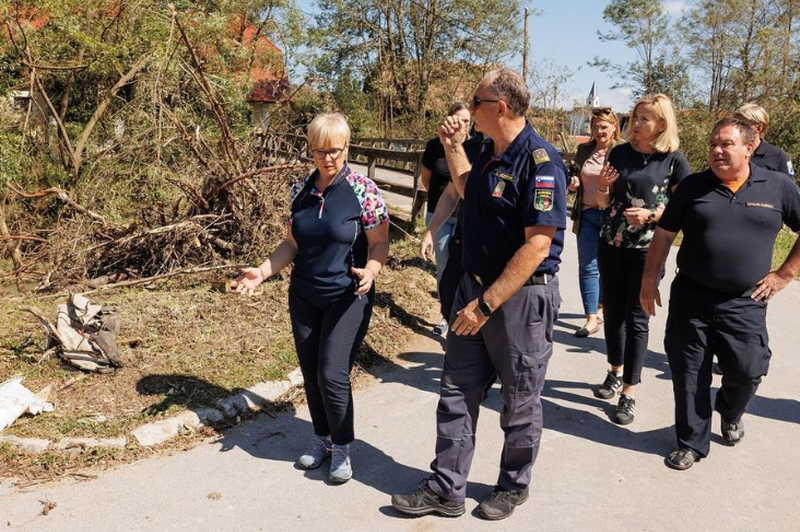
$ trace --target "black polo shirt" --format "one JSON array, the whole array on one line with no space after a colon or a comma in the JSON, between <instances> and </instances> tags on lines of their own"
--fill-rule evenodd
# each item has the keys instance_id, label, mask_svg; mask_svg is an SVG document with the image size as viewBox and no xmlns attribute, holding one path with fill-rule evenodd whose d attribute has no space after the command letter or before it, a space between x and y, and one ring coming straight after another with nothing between
<instances>
[{"instance_id":1,"label":"black polo shirt","mask_svg":"<svg viewBox=\"0 0 800 532\"><path fill-rule=\"evenodd\" d=\"M794 177L794 170L790 158L786 152L762 139L760 144L753 153L752 158L752 163L759 167L774 171L780 172Z\"/></svg>"},{"instance_id":2,"label":"black polo shirt","mask_svg":"<svg viewBox=\"0 0 800 532\"><path fill-rule=\"evenodd\" d=\"M769 273L776 236L784 223L795 232L800 231L800 190L787 175L757 167L751 163L750 177L735 194L715 176L711 170L689 176L677 188L661 217L658 225L669 232L683 231L683 237L677 259L680 273L711 289L727 293L744 293Z\"/></svg>"},{"instance_id":3,"label":"black polo shirt","mask_svg":"<svg viewBox=\"0 0 800 532\"><path fill-rule=\"evenodd\" d=\"M291 289L308 301L329 301L354 294L357 282L350 267L363 268L368 260L368 244L365 232L389 221L388 211L378 188L372 180L354 172L346 163L322 193L313 186L318 170L293 186L289 221L293 236L298 246L291 278Z\"/></svg>"},{"instance_id":4,"label":"black polo shirt","mask_svg":"<svg viewBox=\"0 0 800 532\"><path fill-rule=\"evenodd\" d=\"M493 158L493 144L491 138L484 141L468 178L462 207L463 223L463 264L466 272L478 275L492 282L499 277L512 257L525 242L525 228L539 225L557 228L551 245L549 255L539 266L535 273L552 273L558 272L566 224L566 170L559 153L527 124L503 154Z\"/></svg>"}]
</instances>

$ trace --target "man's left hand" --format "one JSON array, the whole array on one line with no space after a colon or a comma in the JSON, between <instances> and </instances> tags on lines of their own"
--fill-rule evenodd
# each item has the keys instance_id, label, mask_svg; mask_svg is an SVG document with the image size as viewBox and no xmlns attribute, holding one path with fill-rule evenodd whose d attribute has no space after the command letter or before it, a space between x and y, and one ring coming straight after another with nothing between
<instances>
[{"instance_id":1,"label":"man's left hand","mask_svg":"<svg viewBox=\"0 0 800 532\"><path fill-rule=\"evenodd\" d=\"M478 308L478 298L467 304L467 306L457 312L457 317L450 329L457 335L475 335L489 319L482 314Z\"/></svg>"},{"instance_id":2,"label":"man's left hand","mask_svg":"<svg viewBox=\"0 0 800 532\"><path fill-rule=\"evenodd\" d=\"M780 274L779 271L772 271L756 284L756 288L751 296L752 299L758 301L767 301L788 285L792 278Z\"/></svg>"}]
</instances>

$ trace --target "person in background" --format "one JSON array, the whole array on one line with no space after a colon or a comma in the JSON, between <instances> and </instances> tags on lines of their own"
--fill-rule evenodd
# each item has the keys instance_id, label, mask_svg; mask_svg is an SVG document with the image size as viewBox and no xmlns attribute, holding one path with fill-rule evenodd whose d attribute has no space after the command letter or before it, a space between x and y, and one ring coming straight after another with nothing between
<instances>
[{"instance_id":1,"label":"person in background","mask_svg":"<svg viewBox=\"0 0 800 532\"><path fill-rule=\"evenodd\" d=\"M461 228L463 224L460 208L457 215L457 223L448 242L448 260L438 284L440 307L440 311L445 320L449 321L458 286L464 273L462 261ZM441 196L434 213L429 222L428 228L420 244L420 253L423 260L428 260L433 250L433 235L445 221L450 219L460 202L460 197L452 181L447 186ZM474 161L477 156L483 141L483 134L471 130L468 140L463 143L464 150L470 162Z\"/></svg>"},{"instance_id":2,"label":"person in background","mask_svg":"<svg viewBox=\"0 0 800 532\"><path fill-rule=\"evenodd\" d=\"M711 400L711 354L716 353L723 376L715 401L715 410L720 413L722 437L727 445L738 445L746 434L742 417L768 370L771 357L766 324L768 300L794 280L800 271L800 238L780 267L772 269L773 250L777 234L785 223L793 232L800 232L800 189L787 175L757 167L751 158L756 148L757 135L749 123L733 116L716 122L710 137L709 170L690 176L676 191L663 213L648 253L641 293L641 305L651 316L661 302L657 286L660 274L677 233L682 230L683 236L677 259L679 271L672 284L664 344L671 368L675 403L675 427L678 447L664 459L667 467L684 471L709 454L712 415Z\"/></svg>"},{"instance_id":3,"label":"person in background","mask_svg":"<svg viewBox=\"0 0 800 532\"><path fill-rule=\"evenodd\" d=\"M445 155L443 146L438 136L427 142L422 159L421 181L428 193L427 208L425 218L426 226L429 226L441 197L451 179L450 173ZM448 242L452 236L456 226L458 214L458 198L447 197L450 215L432 234L433 249L436 265L437 290L441 290L440 286L443 273L449 257ZM468 127L470 122L471 116L467 105L461 102L454 102L448 110L447 116L453 116ZM447 321L449 316L443 315L441 322L434 327L434 333L442 336L446 335L448 326Z\"/></svg>"},{"instance_id":4,"label":"person in background","mask_svg":"<svg viewBox=\"0 0 800 532\"><path fill-rule=\"evenodd\" d=\"M600 208L609 209L602 226L598 257L604 305L604 328L609 366L605 381L594 391L598 398L613 399L621 387L621 394L613 419L616 423L625 425L633 422L635 415L635 387L639 384L649 339L649 317L640 304L639 295L646 255L657 223L672 193L682 179L690 173L688 161L679 150L678 128L672 102L665 94L644 97L634 106L626 132L629 142L613 148L598 178L597 201Z\"/></svg>"},{"instance_id":5,"label":"person in background","mask_svg":"<svg viewBox=\"0 0 800 532\"><path fill-rule=\"evenodd\" d=\"M755 150L752 155L751 160L753 164L762 168L783 173L794 178L794 171L791 160L786 152L768 142L762 138L769 124L769 116L765 109L754 103L746 103L737 109L733 116L746 121L752 125L755 136Z\"/></svg>"},{"instance_id":6,"label":"person in background","mask_svg":"<svg viewBox=\"0 0 800 532\"><path fill-rule=\"evenodd\" d=\"M293 262L289 292L289 309L295 343L314 431L309 447L298 459L300 469L318 468L326 459L331 458L329 477L333 483L344 483L352 477L350 445L354 438L353 411L350 372L356 355L365 337L370 320L375 292L374 282L387 259L389 247L387 208L375 183L351 170L346 161L351 131L344 117L337 113L323 113L314 118L308 127L308 141L317 170L292 187L289 222L286 238L258 268L245 268L232 284L239 293L250 295L258 285Z\"/></svg>"},{"instance_id":7,"label":"person in background","mask_svg":"<svg viewBox=\"0 0 800 532\"><path fill-rule=\"evenodd\" d=\"M577 191L571 218L573 222L573 232L577 235L579 268L579 279L581 294L586 321L575 333L576 337L583 338L596 333L602 320L600 313L601 295L597 255L598 245L604 212L597 203L597 180L612 148L620 142L620 127L618 118L610 108L599 108L592 111L591 124L592 137L590 141L578 146L573 167L577 173L570 178L569 191Z\"/></svg>"}]
</instances>

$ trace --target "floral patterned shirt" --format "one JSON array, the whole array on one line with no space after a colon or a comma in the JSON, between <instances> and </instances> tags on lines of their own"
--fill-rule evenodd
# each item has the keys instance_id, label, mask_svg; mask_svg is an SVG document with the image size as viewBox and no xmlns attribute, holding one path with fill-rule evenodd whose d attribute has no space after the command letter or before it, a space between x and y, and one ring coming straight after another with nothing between
<instances>
[{"instance_id":1,"label":"floral patterned shirt","mask_svg":"<svg viewBox=\"0 0 800 532\"><path fill-rule=\"evenodd\" d=\"M608 163L619 172L619 178L614 182L611 203L604 220L601 230L601 237L609 244L616 247L645 249L649 247L657 223L650 223L639 226L629 226L623 212L628 208L644 208L655 212L666 205L671 194L671 189L690 173L688 161L680 151L646 154L637 151L629 144L623 144L614 148L609 156Z\"/></svg>"}]
</instances>

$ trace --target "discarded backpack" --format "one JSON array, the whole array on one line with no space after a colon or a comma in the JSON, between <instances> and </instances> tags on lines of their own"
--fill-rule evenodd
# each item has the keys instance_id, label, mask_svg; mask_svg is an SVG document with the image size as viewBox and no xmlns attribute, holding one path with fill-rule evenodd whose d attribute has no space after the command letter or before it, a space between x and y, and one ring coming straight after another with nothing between
<instances>
[{"instance_id":1,"label":"discarded backpack","mask_svg":"<svg viewBox=\"0 0 800 532\"><path fill-rule=\"evenodd\" d=\"M103 373L112 372L123 365L120 359L116 341L116 337L120 330L121 318L116 308L94 303L81 294L71 294L66 304L59 304L55 326L38 312L32 312L47 330L48 336L48 348L57 347L60 357L69 364L85 371Z\"/></svg>"}]
</instances>

